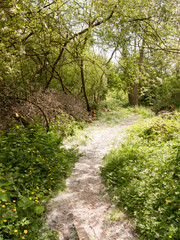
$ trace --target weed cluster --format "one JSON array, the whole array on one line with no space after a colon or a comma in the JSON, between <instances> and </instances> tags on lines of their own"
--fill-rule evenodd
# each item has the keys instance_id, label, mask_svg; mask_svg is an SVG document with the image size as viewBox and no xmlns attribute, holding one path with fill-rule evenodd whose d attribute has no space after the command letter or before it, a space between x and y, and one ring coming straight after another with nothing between
<instances>
[{"instance_id":1,"label":"weed cluster","mask_svg":"<svg viewBox=\"0 0 180 240\"><path fill-rule=\"evenodd\" d=\"M78 157L77 151L71 149L67 150L62 147L58 147L61 145L62 139L57 136L54 131L51 131L47 134L40 126L32 127L25 130L22 126L17 126L14 130L8 133L0 133L0 140L1 157L0 168L0 239L5 240L30 239L28 240L53 239L53 233L48 230L48 227L43 228L45 223L42 217L45 212L47 200L51 197L55 188L64 188L64 179L70 174L70 170Z\"/></svg>"},{"instance_id":2,"label":"weed cluster","mask_svg":"<svg viewBox=\"0 0 180 240\"><path fill-rule=\"evenodd\" d=\"M51 123L51 127L55 132L59 133L60 136L64 138L68 137L69 136L73 136L77 129L83 129L84 125L85 122L81 121L81 123L79 120L79 122L74 119L75 118L67 114L63 114L63 112L61 115L57 115L56 117L56 121L53 123Z\"/></svg>"},{"instance_id":3,"label":"weed cluster","mask_svg":"<svg viewBox=\"0 0 180 240\"><path fill-rule=\"evenodd\" d=\"M105 158L105 164L101 169L101 173L104 179L106 185L114 202L116 202L117 206L122 207L126 210L129 215L133 217L135 224L140 235L140 239L147 239L151 240L156 239L174 239L178 240L180 235L178 222L180 213L179 202L179 180L180 168L179 164L180 158L180 143L179 139L180 133L180 118L173 118L168 117L169 119L159 116L144 121L139 124L134 125L130 127L122 146L109 153Z\"/></svg>"}]
</instances>

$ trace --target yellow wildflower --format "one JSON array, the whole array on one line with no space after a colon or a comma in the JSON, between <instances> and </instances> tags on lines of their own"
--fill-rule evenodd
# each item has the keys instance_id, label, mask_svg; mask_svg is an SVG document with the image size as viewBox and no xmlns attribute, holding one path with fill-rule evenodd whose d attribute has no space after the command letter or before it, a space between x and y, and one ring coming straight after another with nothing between
<instances>
[{"instance_id":1,"label":"yellow wildflower","mask_svg":"<svg viewBox=\"0 0 180 240\"><path fill-rule=\"evenodd\" d=\"M14 232L18 232L17 228L16 230L15 228Z\"/></svg>"},{"instance_id":2,"label":"yellow wildflower","mask_svg":"<svg viewBox=\"0 0 180 240\"><path fill-rule=\"evenodd\" d=\"M24 232L26 235L28 231L26 230L24 230Z\"/></svg>"},{"instance_id":3,"label":"yellow wildflower","mask_svg":"<svg viewBox=\"0 0 180 240\"><path fill-rule=\"evenodd\" d=\"M2 205L3 209L5 206L6 205Z\"/></svg>"},{"instance_id":4,"label":"yellow wildflower","mask_svg":"<svg viewBox=\"0 0 180 240\"><path fill-rule=\"evenodd\" d=\"M5 220L4 218L4 222L7 222L6 218Z\"/></svg>"}]
</instances>

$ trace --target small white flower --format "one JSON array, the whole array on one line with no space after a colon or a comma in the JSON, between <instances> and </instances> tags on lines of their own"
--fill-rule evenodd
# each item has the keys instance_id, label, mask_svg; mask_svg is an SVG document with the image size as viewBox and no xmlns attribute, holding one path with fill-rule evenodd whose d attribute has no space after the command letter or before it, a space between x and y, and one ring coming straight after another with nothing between
<instances>
[{"instance_id":1,"label":"small white flower","mask_svg":"<svg viewBox=\"0 0 180 240\"><path fill-rule=\"evenodd\" d=\"M3 29L2 27L2 31L4 32L9 30L9 29L6 25Z\"/></svg>"},{"instance_id":2,"label":"small white flower","mask_svg":"<svg viewBox=\"0 0 180 240\"><path fill-rule=\"evenodd\" d=\"M22 29L19 29L17 30L18 34L22 34Z\"/></svg>"}]
</instances>

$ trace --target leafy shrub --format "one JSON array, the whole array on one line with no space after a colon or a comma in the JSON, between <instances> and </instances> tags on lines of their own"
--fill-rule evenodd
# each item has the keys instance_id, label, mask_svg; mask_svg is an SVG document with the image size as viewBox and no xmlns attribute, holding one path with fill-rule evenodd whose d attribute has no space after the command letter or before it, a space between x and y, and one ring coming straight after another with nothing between
<instances>
[{"instance_id":1,"label":"leafy shrub","mask_svg":"<svg viewBox=\"0 0 180 240\"><path fill-rule=\"evenodd\" d=\"M141 117L142 118L146 118L153 117L154 115L154 114L150 108L141 106L137 107L138 106L134 107L129 107L129 111Z\"/></svg>"},{"instance_id":2,"label":"leafy shrub","mask_svg":"<svg viewBox=\"0 0 180 240\"><path fill-rule=\"evenodd\" d=\"M6 134L1 132L0 137L1 160L0 165L0 239L8 240L27 239L33 240L46 239L52 239L53 235L46 227L42 232L44 224L42 216L45 212L47 200L52 196L53 192L56 188L64 188L64 179L69 175L71 167L72 167L78 156L74 150L67 150L62 147L62 139L57 136L54 131L50 131L48 134L39 126L25 129L17 125L13 131Z\"/></svg>"},{"instance_id":3,"label":"leafy shrub","mask_svg":"<svg viewBox=\"0 0 180 240\"><path fill-rule=\"evenodd\" d=\"M180 212L179 203L179 182L180 168L179 164L180 156L180 150L178 137L180 132L178 127L180 126L178 121L172 120L168 120L166 121L159 117L155 117L142 123L130 127L128 135L126 137L126 141L123 142L122 147L114 150L105 157L105 164L101 169L101 173L112 198L112 199L119 207L123 207L134 220L134 222L141 236L140 239L147 239L151 240L156 239L161 239L165 240L170 238L178 240L180 234L178 225Z\"/></svg>"},{"instance_id":4,"label":"leafy shrub","mask_svg":"<svg viewBox=\"0 0 180 240\"><path fill-rule=\"evenodd\" d=\"M140 136L141 136L145 139L154 140L160 139L162 141L167 141L171 140L175 137L177 132L178 132L180 125L178 122L171 119L164 119L160 117L158 117L151 125L146 128Z\"/></svg>"},{"instance_id":5,"label":"leafy shrub","mask_svg":"<svg viewBox=\"0 0 180 240\"><path fill-rule=\"evenodd\" d=\"M83 127L83 121L79 122L78 122L71 116L67 114L63 114L62 112L62 114L57 116L56 119L56 120L51 126L60 136L65 137L72 136L75 132L75 130L79 128L82 129Z\"/></svg>"}]
</instances>

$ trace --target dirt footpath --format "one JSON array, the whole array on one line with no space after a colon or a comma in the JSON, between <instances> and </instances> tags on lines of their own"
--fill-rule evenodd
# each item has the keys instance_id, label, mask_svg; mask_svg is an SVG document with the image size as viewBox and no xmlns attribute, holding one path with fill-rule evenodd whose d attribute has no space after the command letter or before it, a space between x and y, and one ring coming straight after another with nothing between
<instances>
[{"instance_id":1,"label":"dirt footpath","mask_svg":"<svg viewBox=\"0 0 180 240\"><path fill-rule=\"evenodd\" d=\"M51 201L47 217L47 221L51 228L52 229L58 232L59 240L104 240L133 240L138 239L133 233L133 228L124 213L117 210L115 206L111 205L104 185L102 184L99 172L99 168L102 164L104 155L111 148L113 143L120 141L123 136L123 129L132 123L137 119L132 115L132 119L121 124L111 127L100 126L94 127L90 125L88 129L87 128L89 143L85 146L80 146L79 148L83 155L75 165L71 177L66 180L67 189L63 192L59 192L57 196Z\"/></svg>"}]
</instances>

